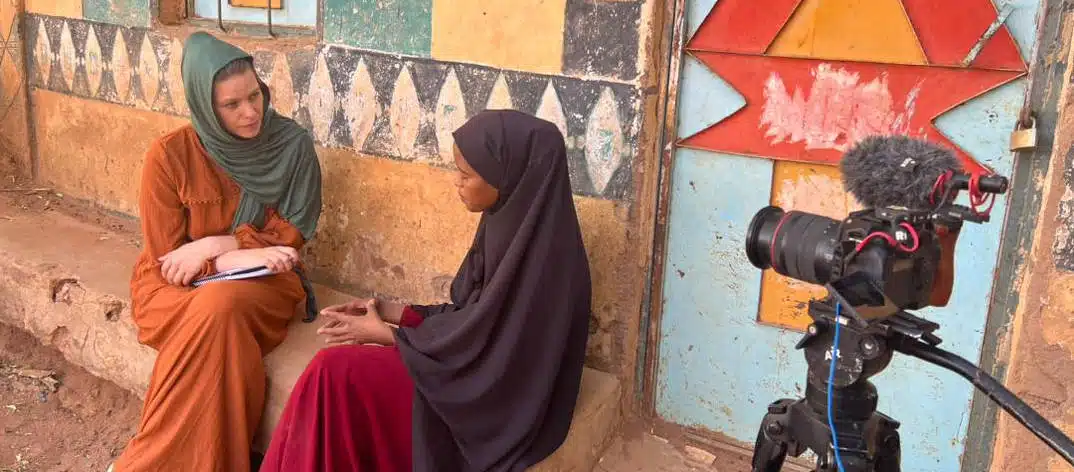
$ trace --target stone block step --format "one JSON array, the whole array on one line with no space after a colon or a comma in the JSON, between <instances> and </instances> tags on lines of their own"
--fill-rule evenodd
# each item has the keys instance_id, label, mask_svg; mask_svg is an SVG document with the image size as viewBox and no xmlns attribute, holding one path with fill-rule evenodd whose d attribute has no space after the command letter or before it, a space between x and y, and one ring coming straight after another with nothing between
<instances>
[{"instance_id":1,"label":"stone block step","mask_svg":"<svg viewBox=\"0 0 1074 472\"><path fill-rule=\"evenodd\" d=\"M45 344L56 347L69 361L144 398L156 351L137 342L136 328L131 319L128 281L138 250L131 236L87 223L55 211L39 212L10 208L0 220L0 322L28 331ZM555 454L533 468L540 471L591 471L619 425L621 384L614 375L586 368L578 404L567 441ZM315 332L320 323L302 323L296 315L285 342L265 359L269 382L265 415L255 443L262 450L277 421L292 387L307 363L323 345ZM347 295L318 285L319 302L324 306L348 299Z\"/></svg>"}]
</instances>

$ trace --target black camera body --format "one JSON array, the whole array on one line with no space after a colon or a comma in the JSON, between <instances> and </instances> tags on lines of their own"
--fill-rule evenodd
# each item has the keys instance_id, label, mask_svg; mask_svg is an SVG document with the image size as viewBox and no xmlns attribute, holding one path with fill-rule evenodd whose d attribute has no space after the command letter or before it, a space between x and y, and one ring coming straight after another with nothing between
<instances>
[{"instance_id":1,"label":"black camera body","mask_svg":"<svg viewBox=\"0 0 1074 472\"><path fill-rule=\"evenodd\" d=\"M897 208L865 209L851 213L842 221L800 211L786 212L777 206L769 206L758 211L749 227L746 240L746 255L754 266L762 270L770 268L782 275L819 285L835 282L850 274L860 273L878 284L884 294L900 309L917 310L928 306L942 253L938 232L943 231L957 231L961 221L930 211L919 211Z\"/></svg>"}]
</instances>

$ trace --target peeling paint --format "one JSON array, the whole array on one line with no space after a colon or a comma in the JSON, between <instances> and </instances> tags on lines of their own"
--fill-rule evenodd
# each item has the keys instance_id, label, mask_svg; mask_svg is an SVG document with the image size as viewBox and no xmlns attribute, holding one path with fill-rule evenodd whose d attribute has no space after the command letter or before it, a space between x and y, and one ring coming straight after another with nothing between
<instances>
[{"instance_id":1,"label":"peeling paint","mask_svg":"<svg viewBox=\"0 0 1074 472\"><path fill-rule=\"evenodd\" d=\"M326 42L353 46L383 52L428 57L431 49L432 27L431 13L432 9L432 0L396 0L388 2L376 0L325 0L323 4L324 12L324 38Z\"/></svg>"},{"instance_id":2,"label":"peeling paint","mask_svg":"<svg viewBox=\"0 0 1074 472\"><path fill-rule=\"evenodd\" d=\"M811 291L823 295L823 288L770 278L744 260L743 242L727 235L723 222L730 219L740 239L755 212L770 203L838 218L858 206L842 192L837 165L844 151L865 136L899 134L921 137L957 150L968 168L981 162L1008 176L1014 160L1005 142L1028 85L1019 76L1017 52L1007 36L996 34L996 54L983 52L974 65L1008 63L1008 69L936 67L937 60L960 48L959 61L969 48L956 47L960 30L938 22L937 18L965 18L968 25L991 13L988 7L968 12L915 0L914 22L890 15L863 16L833 9L894 8L898 2L821 1L779 2L788 12L803 5L819 6L815 18L795 19L815 28L838 26L865 36L887 29L917 34L928 64L904 37L897 45L829 30L811 35L818 41L804 44L796 54L772 54L771 39L787 31L808 32L800 23L783 28L783 9L745 16L737 23L726 16L747 11L750 0L720 0L689 42L689 53L712 73L702 74L687 60L679 85L699 100L678 111L678 130L700 130L684 137L673 157L662 312L660 356L671 356L658 373L657 413L662 420L700 426L751 444L765 404L774 399L800 396L806 364L794 345L801 336L770 321L775 313L802 315ZM967 436L967 413L973 397L973 386L952 375L937 375L914 359L897 355L887 370L876 378L881 410L902 422L904 468L922 471L957 471ZM998 251L1007 209L1002 198L992 211L992 223L963 232L955 262L959 272L950 306L921 310L917 314L942 323L943 347L967 358L978 359L983 343L991 290L998 261L1008 256ZM714 413L701 399L715 399L731 408L733 418ZM847 23L865 17L892 22L884 29ZM711 7L712 1L691 0L686 9ZM967 26L974 41L993 18L988 18L981 30ZM1020 16L1021 28L1033 26L1032 18ZM908 385L921 390L922 395L905 395ZM729 340L724 343L703 342L716 337ZM732 87L717 87L716 77ZM704 311L700 320L686 314ZM863 58L872 48L882 52Z\"/></svg>"},{"instance_id":3,"label":"peeling paint","mask_svg":"<svg viewBox=\"0 0 1074 472\"><path fill-rule=\"evenodd\" d=\"M1074 243L1072 231L1074 227L1074 183L1068 183L1063 189L1063 193L1058 202L1058 212L1056 218L1056 233L1052 249L1055 260L1056 266L1066 271L1074 271Z\"/></svg>"},{"instance_id":4,"label":"peeling paint","mask_svg":"<svg viewBox=\"0 0 1074 472\"><path fill-rule=\"evenodd\" d=\"M391 56L338 46L305 47L283 52L258 45L252 49L256 67L270 87L274 108L311 130L318 144L407 161L414 160L446 167L451 166L451 134L466 118L488 108L515 108L555 122L566 137L573 189L577 194L624 200L633 189L633 162L639 155L642 90L635 85L502 70L477 65ZM34 46L30 56L33 87L178 115L187 114L180 73L182 42L143 28L128 28L83 21L30 15L27 36Z\"/></svg>"},{"instance_id":5,"label":"peeling paint","mask_svg":"<svg viewBox=\"0 0 1074 472\"><path fill-rule=\"evenodd\" d=\"M909 129L922 85L913 86L901 99L901 103L893 97L885 74L862 84L859 74L830 64L818 64L813 71L814 79L808 92L795 88L792 94L778 73L772 71L764 87L764 107L760 120L761 125L767 127L765 134L772 144L804 142L806 149L828 149L844 151L869 135L923 135L923 131Z\"/></svg>"},{"instance_id":6,"label":"peeling paint","mask_svg":"<svg viewBox=\"0 0 1074 472\"><path fill-rule=\"evenodd\" d=\"M83 0L83 16L87 19L128 26L149 26L151 17L150 0Z\"/></svg>"}]
</instances>

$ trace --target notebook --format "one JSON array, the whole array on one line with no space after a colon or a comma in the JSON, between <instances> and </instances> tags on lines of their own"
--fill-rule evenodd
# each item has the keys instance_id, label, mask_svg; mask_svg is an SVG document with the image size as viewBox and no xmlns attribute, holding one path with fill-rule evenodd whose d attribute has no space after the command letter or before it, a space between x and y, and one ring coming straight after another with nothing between
<instances>
[{"instance_id":1,"label":"notebook","mask_svg":"<svg viewBox=\"0 0 1074 472\"><path fill-rule=\"evenodd\" d=\"M274 274L273 272L265 266L251 267L253 268L233 269L228 271L222 272L193 281L192 284L195 288L207 283L226 280L240 280L261 277Z\"/></svg>"}]
</instances>

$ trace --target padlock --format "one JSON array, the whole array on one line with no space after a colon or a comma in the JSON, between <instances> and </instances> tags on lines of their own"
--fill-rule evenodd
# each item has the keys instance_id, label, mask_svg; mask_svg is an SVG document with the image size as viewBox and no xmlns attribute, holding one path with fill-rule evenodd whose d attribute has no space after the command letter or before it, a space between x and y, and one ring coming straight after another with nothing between
<instances>
[{"instance_id":1,"label":"padlock","mask_svg":"<svg viewBox=\"0 0 1074 472\"><path fill-rule=\"evenodd\" d=\"M1010 151L1022 151L1035 149L1037 145L1037 130L1035 126L1035 118L1029 118L1030 126L1024 128L1020 120L1015 129L1010 136Z\"/></svg>"}]
</instances>

